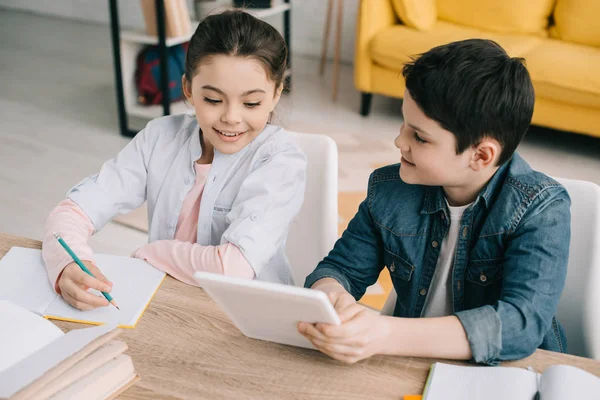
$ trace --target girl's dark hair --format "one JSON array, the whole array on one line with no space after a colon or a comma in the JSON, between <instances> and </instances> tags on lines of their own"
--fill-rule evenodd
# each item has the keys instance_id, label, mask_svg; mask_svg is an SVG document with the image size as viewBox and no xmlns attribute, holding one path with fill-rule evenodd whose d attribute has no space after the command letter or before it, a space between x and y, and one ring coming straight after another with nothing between
<instances>
[{"instance_id":1,"label":"girl's dark hair","mask_svg":"<svg viewBox=\"0 0 600 400\"><path fill-rule=\"evenodd\" d=\"M185 64L185 76L187 81L191 82L193 77L197 72L198 65L207 57L215 55L225 55L241 57L253 57L264 65L268 78L275 83L276 91L282 83L287 64L287 46L279 32L272 26L243 11L237 10L231 10L206 17L198 26L189 43Z\"/></svg>"},{"instance_id":2,"label":"girl's dark hair","mask_svg":"<svg viewBox=\"0 0 600 400\"><path fill-rule=\"evenodd\" d=\"M461 153L471 146L479 144L485 137L495 138L502 145L502 151L497 164L502 164L509 160L523 137L526 133L531 122L534 106L535 92L523 58L512 58L496 43L490 40L478 39L469 39L435 47L405 65L402 72L406 80L406 88L425 115L436 121L445 129L453 133L457 139L457 154Z\"/></svg>"}]
</instances>

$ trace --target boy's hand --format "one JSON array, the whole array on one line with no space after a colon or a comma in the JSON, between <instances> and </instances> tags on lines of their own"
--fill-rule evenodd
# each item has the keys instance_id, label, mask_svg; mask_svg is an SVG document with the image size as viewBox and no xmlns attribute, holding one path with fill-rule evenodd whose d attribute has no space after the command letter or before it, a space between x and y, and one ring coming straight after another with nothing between
<instances>
[{"instance_id":1,"label":"boy's hand","mask_svg":"<svg viewBox=\"0 0 600 400\"><path fill-rule=\"evenodd\" d=\"M347 363L355 363L361 360L382 352L389 334L390 328L385 317L374 311L360 305L354 301L352 304L345 303L344 296L340 296L337 301L340 306L347 304L341 311L336 306L342 325L321 324L323 323L312 324L303 322L299 324L299 332L305 336L317 349L335 359Z\"/></svg>"},{"instance_id":2,"label":"boy's hand","mask_svg":"<svg viewBox=\"0 0 600 400\"><path fill-rule=\"evenodd\" d=\"M77 309L86 311L109 305L109 302L102 296L97 296L87 291L90 287L99 291L110 292L112 285L93 263L86 261L82 261L94 276L91 276L85 272L74 262L67 265L62 271L57 283L61 294L65 301Z\"/></svg>"},{"instance_id":3,"label":"boy's hand","mask_svg":"<svg viewBox=\"0 0 600 400\"><path fill-rule=\"evenodd\" d=\"M325 278L316 282L311 288L325 291L334 307L341 321L341 325L333 325L320 323L314 324L303 322L299 323L298 330L303 335L319 350L333 358L348 363L353 363L381 352L390 331L386 318L373 311L358 304L352 295L347 292L340 283L331 278Z\"/></svg>"}]
</instances>

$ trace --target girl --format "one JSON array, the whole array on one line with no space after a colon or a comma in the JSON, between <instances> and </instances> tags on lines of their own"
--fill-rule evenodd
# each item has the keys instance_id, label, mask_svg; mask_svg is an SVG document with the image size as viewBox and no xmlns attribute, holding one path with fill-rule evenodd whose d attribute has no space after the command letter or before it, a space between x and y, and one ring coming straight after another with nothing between
<instances>
[{"instance_id":1,"label":"girl","mask_svg":"<svg viewBox=\"0 0 600 400\"><path fill-rule=\"evenodd\" d=\"M43 244L43 256L52 286L72 306L84 310L108 305L107 300L87 292L87 287L109 292L112 285L94 264L93 252L87 243L91 235L102 228L116 213L126 213L147 202L149 218L149 244L137 250L133 256L145 260L183 282L194 285L193 273L200 270L240 277L292 284L290 267L284 252L289 223L299 211L304 197L306 162L304 154L281 128L267 123L281 95L283 77L287 62L287 50L283 37L271 26L242 11L228 11L207 18L201 22L190 41L182 80L185 96L195 110L195 116L185 115L166 116L152 121L113 159L105 163L98 174L87 178L70 190L66 198L48 216ZM74 263L53 237L53 232L59 232L97 278L87 275Z\"/></svg>"}]
</instances>

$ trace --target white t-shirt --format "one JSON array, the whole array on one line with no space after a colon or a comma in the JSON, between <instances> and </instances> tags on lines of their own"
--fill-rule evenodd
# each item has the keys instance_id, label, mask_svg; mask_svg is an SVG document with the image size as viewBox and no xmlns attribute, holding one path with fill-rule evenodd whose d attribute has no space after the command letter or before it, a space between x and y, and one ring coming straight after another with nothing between
<instances>
[{"instance_id":1,"label":"white t-shirt","mask_svg":"<svg viewBox=\"0 0 600 400\"><path fill-rule=\"evenodd\" d=\"M422 313L422 317L439 317L453 314L452 297L452 268L461 219L464 212L472 203L464 206L456 207L448 206L450 213L450 225L449 230L445 238L443 239L436 267Z\"/></svg>"}]
</instances>

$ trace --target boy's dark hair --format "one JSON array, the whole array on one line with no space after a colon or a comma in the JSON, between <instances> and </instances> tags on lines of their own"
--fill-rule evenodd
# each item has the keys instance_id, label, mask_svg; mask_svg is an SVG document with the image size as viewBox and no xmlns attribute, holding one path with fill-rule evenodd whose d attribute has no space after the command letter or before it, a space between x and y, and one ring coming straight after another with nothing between
<instances>
[{"instance_id":1,"label":"boy's dark hair","mask_svg":"<svg viewBox=\"0 0 600 400\"><path fill-rule=\"evenodd\" d=\"M502 146L502 150L498 160L498 166L509 160L528 129L532 118L535 96L534 89L523 58L512 58L496 43L490 40L478 39L469 39L438 46L420 55L405 65L402 71L406 81L406 87L411 96L426 116L436 121L445 129L453 133L457 140L457 154L461 153L471 146L477 145L486 137L497 139Z\"/></svg>"},{"instance_id":2,"label":"boy's dark hair","mask_svg":"<svg viewBox=\"0 0 600 400\"><path fill-rule=\"evenodd\" d=\"M226 55L242 57L253 57L264 65L268 78L275 83L276 91L282 83L287 63L287 46L280 33L271 25L243 11L237 10L231 10L206 17L198 26L189 43L185 63L185 77L189 83L197 72L198 65L206 57L217 55Z\"/></svg>"}]
</instances>

